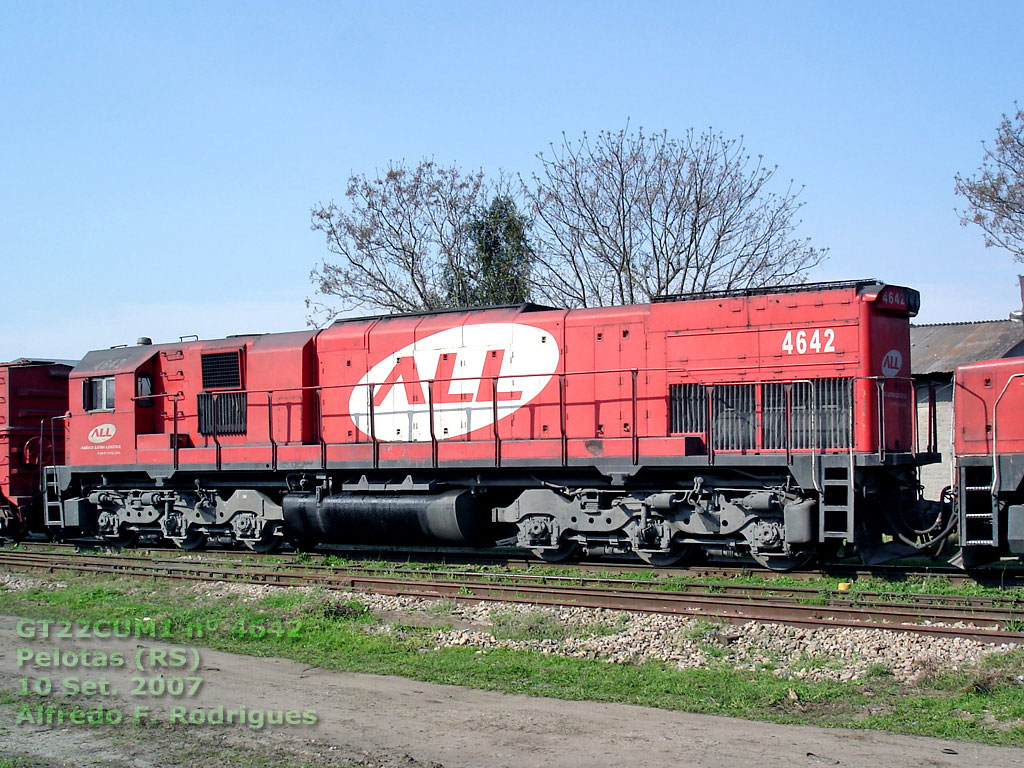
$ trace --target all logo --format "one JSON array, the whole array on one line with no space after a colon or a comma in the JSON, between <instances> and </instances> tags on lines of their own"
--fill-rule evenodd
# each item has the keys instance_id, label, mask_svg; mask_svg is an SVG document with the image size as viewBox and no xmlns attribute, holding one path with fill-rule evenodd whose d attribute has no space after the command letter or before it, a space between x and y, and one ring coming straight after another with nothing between
<instances>
[{"instance_id":1,"label":"all logo","mask_svg":"<svg viewBox=\"0 0 1024 768\"><path fill-rule=\"evenodd\" d=\"M882 361L882 372L885 377L894 377L899 375L903 365L903 357L901 351L894 349L886 353Z\"/></svg>"},{"instance_id":2,"label":"all logo","mask_svg":"<svg viewBox=\"0 0 1024 768\"><path fill-rule=\"evenodd\" d=\"M371 432L371 395L373 430L377 439L384 441L430 441L434 437L439 440L458 437L489 427L529 404L543 391L557 369L560 353L555 338L546 330L519 323L486 323L451 328L421 339L398 350L370 369L354 388L349 401L349 411L357 428L368 437Z\"/></svg>"},{"instance_id":3,"label":"all logo","mask_svg":"<svg viewBox=\"0 0 1024 768\"><path fill-rule=\"evenodd\" d=\"M88 437L89 442L96 444L104 443L113 438L116 433L116 429L115 425L109 423L105 423L96 426L89 432Z\"/></svg>"}]
</instances>

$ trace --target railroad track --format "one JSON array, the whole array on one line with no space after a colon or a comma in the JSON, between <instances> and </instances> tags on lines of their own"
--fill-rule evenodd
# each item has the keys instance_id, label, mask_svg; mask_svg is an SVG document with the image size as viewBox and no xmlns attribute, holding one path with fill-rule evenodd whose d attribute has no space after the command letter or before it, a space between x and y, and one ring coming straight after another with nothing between
<instances>
[{"instance_id":1,"label":"railroad track","mask_svg":"<svg viewBox=\"0 0 1024 768\"><path fill-rule=\"evenodd\" d=\"M480 566L503 568L561 570L569 572L629 575L641 574L649 578L674 577L681 579L735 578L750 577L763 581L838 578L851 581L870 578L899 582L929 578L943 578L951 584L975 583L1002 588L1024 588L1024 566L993 564L967 573L951 566L933 565L878 565L874 566L835 564L807 570L779 573L762 568L752 563L723 561L691 566L654 568L644 563L610 559L549 564L533 558L491 550L417 547L393 548L338 546L318 548L314 553L280 552L262 555L244 550L205 550L201 554L205 561L232 562L241 559L287 564L300 561L306 568L310 558L334 555L360 561L377 561L402 565L407 563ZM21 542L17 549L29 552L59 552L122 551L100 544L84 543L43 543ZM188 553L174 547L134 548L130 552L155 557L188 557Z\"/></svg>"},{"instance_id":2,"label":"railroad track","mask_svg":"<svg viewBox=\"0 0 1024 768\"><path fill-rule=\"evenodd\" d=\"M811 587L729 584L689 584L673 590L653 588L651 582L623 578L493 573L417 569L405 575L395 575L394 567L281 565L274 567L239 561L204 561L136 554L97 555L0 550L0 566L18 570L40 570L52 573L83 572L217 582L235 582L281 586L312 586L338 590L471 601L488 600L559 606L575 606L718 618L737 623L752 621L784 623L803 627L838 626L971 638L985 642L1024 642L1024 600L1008 598L831 590Z\"/></svg>"}]
</instances>

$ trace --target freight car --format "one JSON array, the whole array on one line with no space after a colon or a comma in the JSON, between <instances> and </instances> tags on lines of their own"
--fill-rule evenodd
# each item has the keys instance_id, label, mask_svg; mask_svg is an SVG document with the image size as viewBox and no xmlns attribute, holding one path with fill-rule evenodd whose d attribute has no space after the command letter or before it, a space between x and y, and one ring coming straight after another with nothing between
<instances>
[{"instance_id":1,"label":"freight car","mask_svg":"<svg viewBox=\"0 0 1024 768\"><path fill-rule=\"evenodd\" d=\"M302 547L322 542L485 544L507 536L545 560L557 561L578 554L634 553L651 564L668 565L701 552L752 557L769 568L788 569L849 544L870 560L922 545L921 531L946 531L950 509L918 498L917 467L938 458L931 446L918 446L917 410L909 368L909 321L919 308L918 292L869 280L665 297L647 305L571 310L529 305L340 320L322 330L153 345L143 338L136 346L89 352L71 373L66 462L46 471L45 524L64 535L94 534L119 543L162 538L188 550L214 541L268 550L285 538Z\"/></svg>"},{"instance_id":2,"label":"freight car","mask_svg":"<svg viewBox=\"0 0 1024 768\"><path fill-rule=\"evenodd\" d=\"M60 362L22 359L14 362L0 364L0 536L17 536L23 534L27 525L40 522L39 510L42 503L41 471L43 466L64 463L64 430L57 431L52 420L65 414L68 406L68 376L71 366Z\"/></svg>"}]
</instances>

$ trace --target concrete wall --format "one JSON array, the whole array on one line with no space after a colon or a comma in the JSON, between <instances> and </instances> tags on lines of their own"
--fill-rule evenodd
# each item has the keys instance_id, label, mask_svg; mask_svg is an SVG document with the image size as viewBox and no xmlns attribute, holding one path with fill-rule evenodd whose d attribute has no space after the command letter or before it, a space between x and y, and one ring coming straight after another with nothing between
<instances>
[{"instance_id":1,"label":"concrete wall","mask_svg":"<svg viewBox=\"0 0 1024 768\"><path fill-rule=\"evenodd\" d=\"M953 386L951 382L935 382L936 406L935 410L937 430L938 450L942 455L943 462L921 467L920 479L924 489L924 498L937 501L944 487L951 485L952 461L951 429L952 425L952 396ZM919 449L923 451L927 450L928 431L927 433L929 399L928 387L919 384L917 396L919 435Z\"/></svg>"}]
</instances>

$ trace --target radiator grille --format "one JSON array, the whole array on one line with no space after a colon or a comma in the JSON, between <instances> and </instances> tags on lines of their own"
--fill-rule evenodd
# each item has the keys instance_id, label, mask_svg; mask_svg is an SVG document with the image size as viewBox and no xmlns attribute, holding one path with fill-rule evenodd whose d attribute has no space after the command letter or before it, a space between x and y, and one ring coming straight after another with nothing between
<instances>
[{"instance_id":1,"label":"radiator grille","mask_svg":"<svg viewBox=\"0 0 1024 768\"><path fill-rule=\"evenodd\" d=\"M247 397L245 392L227 392L223 393L199 393L198 398L199 433L205 435L215 435L244 434L247 429Z\"/></svg>"},{"instance_id":2,"label":"radiator grille","mask_svg":"<svg viewBox=\"0 0 1024 768\"><path fill-rule=\"evenodd\" d=\"M846 449L851 443L852 378L827 378L808 382L784 383L768 383L761 386L761 447L768 450L797 449ZM744 450L755 448L758 428L757 400L757 385L745 384L708 386L699 384L675 384L669 386L669 432L675 434L706 434L708 422L708 396L711 391L713 446L715 450ZM786 404L787 387L790 393L789 432L787 437Z\"/></svg>"},{"instance_id":3,"label":"radiator grille","mask_svg":"<svg viewBox=\"0 0 1024 768\"><path fill-rule=\"evenodd\" d=\"M764 384L762 392L762 443L765 449L782 449L787 446L786 409L786 388L790 387L790 433L792 437L791 449L841 449L850 447L852 383L850 378L829 378L789 384L777 383Z\"/></svg>"},{"instance_id":4,"label":"radiator grille","mask_svg":"<svg viewBox=\"0 0 1024 768\"><path fill-rule=\"evenodd\" d=\"M240 363L240 356L238 352L226 352L205 354L201 355L203 389L237 389L241 388Z\"/></svg>"},{"instance_id":5,"label":"radiator grille","mask_svg":"<svg viewBox=\"0 0 1024 768\"><path fill-rule=\"evenodd\" d=\"M707 389L704 385L694 384L676 384L670 386L670 433L699 433L703 434L706 430L707 418Z\"/></svg>"},{"instance_id":6,"label":"radiator grille","mask_svg":"<svg viewBox=\"0 0 1024 768\"><path fill-rule=\"evenodd\" d=\"M716 385L712 389L713 436L712 443L715 450L743 450L753 448L755 444L756 428L755 397L755 386L751 384L738 384L736 385Z\"/></svg>"}]
</instances>

